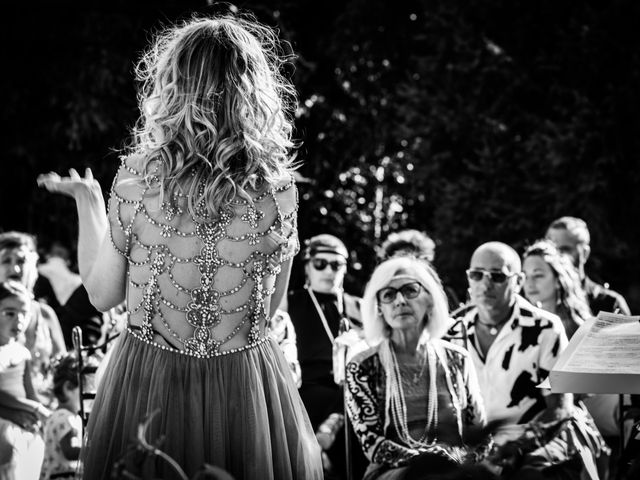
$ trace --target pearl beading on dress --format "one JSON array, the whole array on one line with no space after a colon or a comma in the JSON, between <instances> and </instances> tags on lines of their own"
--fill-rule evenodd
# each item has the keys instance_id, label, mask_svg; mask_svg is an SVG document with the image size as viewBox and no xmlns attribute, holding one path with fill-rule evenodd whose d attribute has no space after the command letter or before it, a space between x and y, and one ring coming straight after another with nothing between
<instances>
[{"instance_id":1,"label":"pearl beading on dress","mask_svg":"<svg viewBox=\"0 0 640 480\"><path fill-rule=\"evenodd\" d=\"M148 339L140 335L135 331L127 327L127 334L132 336L137 340L158 349L179 355L204 359L220 357L245 351L256 348L268 341L269 337L262 337L256 342L239 347L204 355L190 352L186 350L180 350L168 347Z\"/></svg>"},{"instance_id":2,"label":"pearl beading on dress","mask_svg":"<svg viewBox=\"0 0 640 480\"><path fill-rule=\"evenodd\" d=\"M124 246L118 246L110 229L111 244L128 259L130 267L148 268L149 279L138 283L128 276L129 288L142 291L142 300L136 305L128 305L132 313L142 313L140 333L129 331L136 338L161 348L200 358L207 358L244 350L265 340L264 329L260 328L267 316L265 298L273 294L274 288L264 288L264 279L280 272L282 262L294 255L298 248L296 227L297 199L293 211L285 215L275 195L295 186L292 180L285 185L268 189L251 200L240 199L221 209L218 219L206 222L192 220L193 229L180 229L179 225L166 223L150 214L144 201L153 183L144 187L138 201L125 198L116 191L118 175L111 188L110 210L116 210L110 217L124 234ZM201 242L200 251L191 258L178 257L165 243L148 244L132 231L136 218L158 229L159 236L168 240L175 236L186 239L197 237ZM250 247L261 245L262 239L272 234L283 241L274 252L267 254L255 249L243 260L232 261L223 257L217 247L220 241L247 242ZM277 218L265 229L232 235L228 230L234 217L256 230L266 214L258 208L261 202L272 200ZM175 265L194 263L200 274L200 285L194 289L180 284L174 273ZM243 274L237 285L224 291L214 288L216 275L221 267L239 268ZM165 316L164 309L183 312L186 322L193 330L189 338L184 338L171 327ZM250 302L227 308L222 308L221 299L236 294L250 282ZM157 319L175 342L184 348L175 350L153 341L157 333L152 324ZM174 289L189 298L185 307L181 307L165 295L158 282L162 275ZM222 338L214 336L214 329L220 325L225 315L244 313L229 333ZM171 205L161 202L163 218L169 222L186 213L177 203ZM223 351L222 346L237 335L248 324L247 345ZM121 168L133 176L141 177L141 173L130 167L124 159ZM133 210L130 221L123 220L122 207ZM135 244L138 254L134 261L129 254ZM296 247L290 246L293 238Z\"/></svg>"}]
</instances>

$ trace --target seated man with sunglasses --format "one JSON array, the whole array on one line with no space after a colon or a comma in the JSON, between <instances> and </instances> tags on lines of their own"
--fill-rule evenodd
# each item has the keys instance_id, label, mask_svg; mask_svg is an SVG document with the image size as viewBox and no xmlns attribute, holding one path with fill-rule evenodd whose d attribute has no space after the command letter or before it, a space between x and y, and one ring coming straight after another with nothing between
<instances>
[{"instance_id":1,"label":"seated man with sunglasses","mask_svg":"<svg viewBox=\"0 0 640 480\"><path fill-rule=\"evenodd\" d=\"M572 401L561 395L552 394L545 398L546 391L536 388L546 377L568 342L561 320L557 316L535 307L518 294L524 281L519 256L512 248L502 242L490 242L482 245L473 253L467 275L472 306L463 314L468 336L467 347L474 361L484 398L488 421L498 421L510 424L521 424L529 421L549 404L548 418L553 418L553 411Z\"/></svg>"},{"instance_id":2,"label":"seated man with sunglasses","mask_svg":"<svg viewBox=\"0 0 640 480\"><path fill-rule=\"evenodd\" d=\"M347 270L348 252L343 242L333 235L322 234L313 237L305 242L304 254L306 283L303 289L290 292L287 298L287 305L281 307L287 310L293 323L297 340L298 359L302 374L302 381L299 392L325 453L326 478L341 478L345 461L343 430L342 426L344 411L342 388L334 382L334 340L351 327L360 329L360 299L343 291L343 282ZM330 469L326 459L333 465Z\"/></svg>"},{"instance_id":3,"label":"seated man with sunglasses","mask_svg":"<svg viewBox=\"0 0 640 480\"><path fill-rule=\"evenodd\" d=\"M581 409L573 407L572 394L554 394L536 387L545 379L568 342L560 317L533 306L518 294L524 281L519 255L509 246L500 242L490 242L482 245L473 253L467 275L472 306L463 313L468 337L466 344L476 369L487 415L488 422L495 425L494 439L497 445L513 440L521 457L518 461L526 468L538 470L545 475L550 474L548 468L562 468L568 478L578 478L583 466L581 459L575 457L576 451L585 451L589 448L579 444L582 440L589 446L600 445L599 435L591 419ZM536 441L525 446L522 441L533 433ZM574 429L581 432L577 435L573 434Z\"/></svg>"}]
</instances>

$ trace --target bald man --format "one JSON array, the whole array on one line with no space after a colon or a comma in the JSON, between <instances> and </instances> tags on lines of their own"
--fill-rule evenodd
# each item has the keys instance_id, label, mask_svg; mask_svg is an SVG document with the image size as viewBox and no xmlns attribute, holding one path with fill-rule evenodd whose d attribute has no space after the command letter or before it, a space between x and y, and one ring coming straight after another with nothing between
<instances>
[{"instance_id":1,"label":"bald man","mask_svg":"<svg viewBox=\"0 0 640 480\"><path fill-rule=\"evenodd\" d=\"M535 307L518 295L523 281L520 258L510 246L500 242L490 242L479 246L473 254L467 274L472 305L464 314L464 321L468 330L468 347L476 367L489 421L498 421L508 425L525 423L541 412L540 420L549 421L566 415L572 404L571 395L555 394L535 387L546 378L568 341L561 320L557 316Z\"/></svg>"},{"instance_id":2,"label":"bald man","mask_svg":"<svg viewBox=\"0 0 640 480\"><path fill-rule=\"evenodd\" d=\"M527 428L529 432L537 432L539 443L524 450L520 463L520 472L535 470L535 475L525 478L582 478L583 468L593 473L601 457L605 464L608 448L591 419L580 407L573 407L572 394L554 394L535 387L548 376L559 355L568 343L563 325L559 317L534 306L518 295L524 279L519 256L510 246L500 242L490 242L482 245L473 253L467 275L472 305L463 313L463 321L467 327L468 341L466 345L476 368L488 420L502 426L494 432L494 440L498 445L519 437L524 431L514 426L532 422L535 426Z\"/></svg>"}]
</instances>

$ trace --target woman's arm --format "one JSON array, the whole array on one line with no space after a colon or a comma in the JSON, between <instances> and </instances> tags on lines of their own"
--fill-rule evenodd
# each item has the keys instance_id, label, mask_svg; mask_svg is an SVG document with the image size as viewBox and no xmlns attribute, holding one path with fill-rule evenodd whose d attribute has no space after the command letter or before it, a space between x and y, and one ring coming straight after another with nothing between
<instances>
[{"instance_id":1,"label":"woman's arm","mask_svg":"<svg viewBox=\"0 0 640 480\"><path fill-rule=\"evenodd\" d=\"M26 398L19 398L5 391L0 390L0 407L7 409L19 410L24 412L31 413L35 414L37 407L39 404L37 401Z\"/></svg>"},{"instance_id":2,"label":"woman's arm","mask_svg":"<svg viewBox=\"0 0 640 480\"><path fill-rule=\"evenodd\" d=\"M463 439L464 443L472 447L470 454L476 462L487 457L491 451L493 444L493 438L487 427L487 419L484 404L473 361L468 353L464 352L462 367L463 375L466 393L466 405L462 412Z\"/></svg>"},{"instance_id":3,"label":"woman's arm","mask_svg":"<svg viewBox=\"0 0 640 480\"><path fill-rule=\"evenodd\" d=\"M76 170L71 169L68 177L62 177L53 173L38 176L38 184L53 192L61 193L70 196L75 200L79 219L78 262L81 278L93 305L100 311L105 311L118 304L124 299L125 293L126 259L115 249L110 240L109 231L109 224L104 200L99 183L94 179L90 169L86 169L84 178L79 175Z\"/></svg>"},{"instance_id":4,"label":"woman's arm","mask_svg":"<svg viewBox=\"0 0 640 480\"><path fill-rule=\"evenodd\" d=\"M384 437L384 418L380 417L381 408L378 402L385 400L377 398L376 389L375 373L371 367L372 360L369 356L361 363L356 359L347 365L346 374L346 382L347 412L366 456L371 462L396 467L404 465L412 458L418 455L419 451L404 446Z\"/></svg>"},{"instance_id":5,"label":"woman's arm","mask_svg":"<svg viewBox=\"0 0 640 480\"><path fill-rule=\"evenodd\" d=\"M52 355L54 356L66 352L66 347L62 331L59 320L53 309L48 305L40 303L40 307L42 316L49 331L52 344Z\"/></svg>"},{"instance_id":6,"label":"woman's arm","mask_svg":"<svg viewBox=\"0 0 640 480\"><path fill-rule=\"evenodd\" d=\"M271 319L285 297L288 287L292 264L292 257L282 264L280 273L277 275L274 288L274 292L270 300L270 317Z\"/></svg>"},{"instance_id":7,"label":"woman's arm","mask_svg":"<svg viewBox=\"0 0 640 480\"><path fill-rule=\"evenodd\" d=\"M469 354L465 354L464 359L464 376L467 396L463 422L468 426L484 428L487 422L486 414L484 404L479 385L475 368Z\"/></svg>"},{"instance_id":8,"label":"woman's arm","mask_svg":"<svg viewBox=\"0 0 640 480\"><path fill-rule=\"evenodd\" d=\"M23 375L23 385L25 390L26 396L29 400L37 401L39 400L33 385L31 373L32 371L31 361L26 359Z\"/></svg>"},{"instance_id":9,"label":"woman's arm","mask_svg":"<svg viewBox=\"0 0 640 480\"><path fill-rule=\"evenodd\" d=\"M276 205L278 213L278 221L281 227L270 233L266 240L273 243L279 252L281 265L281 270L276 279L274 294L271 296L270 311L270 319L279 308L287 313L287 300L286 298L293 259L300 249L297 228L297 213L298 197L297 188L292 178L287 181L291 182L291 186L282 192L273 195L273 199Z\"/></svg>"},{"instance_id":10,"label":"woman's arm","mask_svg":"<svg viewBox=\"0 0 640 480\"><path fill-rule=\"evenodd\" d=\"M23 376L23 383L27 398L23 400L19 399L15 399L23 403L25 411L26 410L34 411L39 420L44 420L50 416L51 412L48 408L41 404L34 387L33 386L31 372L32 372L31 361L26 360Z\"/></svg>"}]
</instances>

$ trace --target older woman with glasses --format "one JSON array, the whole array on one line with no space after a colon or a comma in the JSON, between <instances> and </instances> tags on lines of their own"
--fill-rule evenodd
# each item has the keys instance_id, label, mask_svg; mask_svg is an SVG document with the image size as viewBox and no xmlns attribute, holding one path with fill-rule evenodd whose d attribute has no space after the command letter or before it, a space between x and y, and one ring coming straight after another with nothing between
<instances>
[{"instance_id":1,"label":"older woman with glasses","mask_svg":"<svg viewBox=\"0 0 640 480\"><path fill-rule=\"evenodd\" d=\"M423 454L440 456L453 464L461 463L466 454L465 446L485 424L485 413L473 365L466 351L441 339L450 324L446 298L440 285L423 264L409 258L397 257L381 263L374 272L364 294L362 311L365 336L371 348L356 355L348 365L346 376L348 413L369 463L364 480L410 478L411 465L419 461Z\"/></svg>"}]
</instances>

